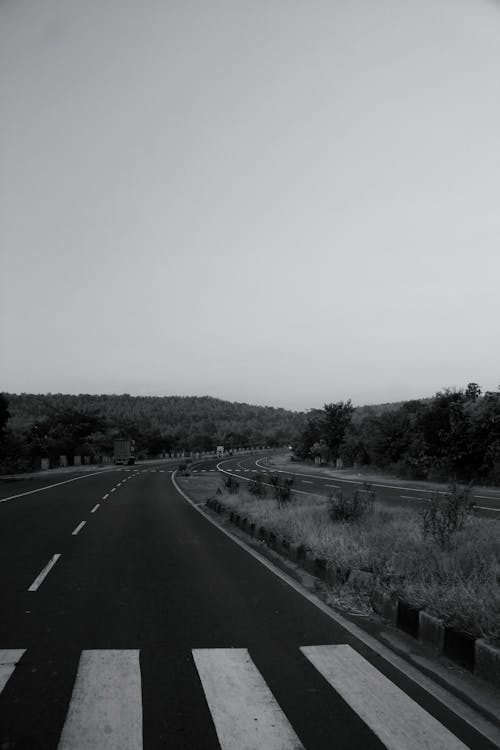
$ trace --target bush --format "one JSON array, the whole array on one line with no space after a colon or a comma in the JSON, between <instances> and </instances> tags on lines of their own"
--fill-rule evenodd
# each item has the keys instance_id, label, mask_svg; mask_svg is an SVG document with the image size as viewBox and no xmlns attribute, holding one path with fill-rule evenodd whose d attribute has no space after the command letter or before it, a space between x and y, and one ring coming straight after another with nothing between
<instances>
[{"instance_id":1,"label":"bush","mask_svg":"<svg viewBox=\"0 0 500 750\"><path fill-rule=\"evenodd\" d=\"M273 488L274 492L274 496L279 506L289 503L291 500L292 487L294 482L293 478L285 478L282 483L278 474L272 474L269 481Z\"/></svg>"},{"instance_id":2,"label":"bush","mask_svg":"<svg viewBox=\"0 0 500 750\"><path fill-rule=\"evenodd\" d=\"M346 496L341 490L336 496L332 495L329 499L329 507L328 511L331 522L341 522L350 523L358 521L373 510L375 498L375 493L370 485L366 485L364 490L355 489L351 496Z\"/></svg>"},{"instance_id":3,"label":"bush","mask_svg":"<svg viewBox=\"0 0 500 750\"><path fill-rule=\"evenodd\" d=\"M455 484L451 484L447 495L443 495L436 491L432 494L428 504L420 513L422 538L430 538L443 550L450 549L453 535L462 530L472 513L475 504L471 497L471 487L461 488Z\"/></svg>"},{"instance_id":4,"label":"bush","mask_svg":"<svg viewBox=\"0 0 500 750\"><path fill-rule=\"evenodd\" d=\"M239 489L239 482L231 475L226 475L223 480L226 488L230 494L236 494Z\"/></svg>"},{"instance_id":5,"label":"bush","mask_svg":"<svg viewBox=\"0 0 500 750\"><path fill-rule=\"evenodd\" d=\"M248 490L250 494L256 497L263 498L267 497L266 487L264 484L260 475L259 475L254 479L252 479L248 486Z\"/></svg>"},{"instance_id":6,"label":"bush","mask_svg":"<svg viewBox=\"0 0 500 750\"><path fill-rule=\"evenodd\" d=\"M190 462L183 462L178 465L178 472L183 476L187 477L191 475L191 469Z\"/></svg>"}]
</instances>

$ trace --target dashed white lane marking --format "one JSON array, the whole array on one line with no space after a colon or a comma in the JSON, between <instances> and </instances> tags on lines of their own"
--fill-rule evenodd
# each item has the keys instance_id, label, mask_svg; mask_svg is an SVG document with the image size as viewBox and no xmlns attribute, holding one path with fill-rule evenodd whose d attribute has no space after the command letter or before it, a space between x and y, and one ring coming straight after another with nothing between
<instances>
[{"instance_id":1,"label":"dashed white lane marking","mask_svg":"<svg viewBox=\"0 0 500 750\"><path fill-rule=\"evenodd\" d=\"M25 652L25 649L0 649L0 693L2 692L10 677L14 671L18 662Z\"/></svg>"},{"instance_id":2,"label":"dashed white lane marking","mask_svg":"<svg viewBox=\"0 0 500 750\"><path fill-rule=\"evenodd\" d=\"M414 501L421 502L425 502L425 498L420 498L416 496L412 496L400 495L400 498L404 499L408 499Z\"/></svg>"},{"instance_id":3,"label":"dashed white lane marking","mask_svg":"<svg viewBox=\"0 0 500 750\"><path fill-rule=\"evenodd\" d=\"M338 485L330 484L326 484L323 486L333 488L340 489L340 486Z\"/></svg>"},{"instance_id":4,"label":"dashed white lane marking","mask_svg":"<svg viewBox=\"0 0 500 750\"><path fill-rule=\"evenodd\" d=\"M193 649L193 657L196 665L222 750L233 750L238 747L247 750L303 750L303 747L262 676L251 659L247 650L235 648L225 649Z\"/></svg>"},{"instance_id":5,"label":"dashed white lane marking","mask_svg":"<svg viewBox=\"0 0 500 750\"><path fill-rule=\"evenodd\" d=\"M57 750L141 750L143 746L142 727L142 702L139 651L133 650L90 650L82 652L69 708L59 745Z\"/></svg>"},{"instance_id":6,"label":"dashed white lane marking","mask_svg":"<svg viewBox=\"0 0 500 750\"><path fill-rule=\"evenodd\" d=\"M302 480L302 483L309 484L313 484L313 482L311 481L306 480Z\"/></svg>"},{"instance_id":7,"label":"dashed white lane marking","mask_svg":"<svg viewBox=\"0 0 500 750\"><path fill-rule=\"evenodd\" d=\"M165 470L160 470L159 474L160 473L165 473Z\"/></svg>"},{"instance_id":8,"label":"dashed white lane marking","mask_svg":"<svg viewBox=\"0 0 500 750\"><path fill-rule=\"evenodd\" d=\"M380 672L374 666L348 645L340 645L303 647L300 649L305 656L369 727L389 750L421 750L426 747L435 750L467 750L466 746L447 729Z\"/></svg>"},{"instance_id":9,"label":"dashed white lane marking","mask_svg":"<svg viewBox=\"0 0 500 750\"><path fill-rule=\"evenodd\" d=\"M111 493L114 492L115 492L116 488L117 487L113 487L110 491Z\"/></svg>"},{"instance_id":10,"label":"dashed white lane marking","mask_svg":"<svg viewBox=\"0 0 500 750\"><path fill-rule=\"evenodd\" d=\"M100 505L98 502L90 512L93 513L95 513L98 509L100 506Z\"/></svg>"},{"instance_id":11,"label":"dashed white lane marking","mask_svg":"<svg viewBox=\"0 0 500 750\"><path fill-rule=\"evenodd\" d=\"M95 476L99 474L107 473L113 470L107 470L104 472L94 472L60 482L51 484L46 486L24 492L4 498L0 499L0 503L19 498L28 495L48 490L61 485L87 478L91 476Z\"/></svg>"},{"instance_id":12,"label":"dashed white lane marking","mask_svg":"<svg viewBox=\"0 0 500 750\"><path fill-rule=\"evenodd\" d=\"M53 555L53 556L49 562L35 579L31 585L28 589L28 591L33 592L38 589L45 578L61 556L60 552Z\"/></svg>"},{"instance_id":13,"label":"dashed white lane marking","mask_svg":"<svg viewBox=\"0 0 500 750\"><path fill-rule=\"evenodd\" d=\"M105 494L102 498L102 500L106 500L109 496L109 492L108 494Z\"/></svg>"},{"instance_id":14,"label":"dashed white lane marking","mask_svg":"<svg viewBox=\"0 0 500 750\"><path fill-rule=\"evenodd\" d=\"M82 521L74 530L72 533L72 535L77 535L86 523L86 521Z\"/></svg>"}]
</instances>

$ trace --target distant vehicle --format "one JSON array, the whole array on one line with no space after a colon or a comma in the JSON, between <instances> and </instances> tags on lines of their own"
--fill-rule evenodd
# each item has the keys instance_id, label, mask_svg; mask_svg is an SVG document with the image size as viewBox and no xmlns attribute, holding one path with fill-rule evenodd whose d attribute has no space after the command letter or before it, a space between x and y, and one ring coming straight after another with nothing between
<instances>
[{"instance_id":1,"label":"distant vehicle","mask_svg":"<svg viewBox=\"0 0 500 750\"><path fill-rule=\"evenodd\" d=\"M216 457L223 457L224 455L224 446L217 446L216 451Z\"/></svg>"},{"instance_id":2,"label":"distant vehicle","mask_svg":"<svg viewBox=\"0 0 500 750\"><path fill-rule=\"evenodd\" d=\"M128 439L118 439L114 441L114 463L117 465L133 465L135 462L135 441Z\"/></svg>"}]
</instances>

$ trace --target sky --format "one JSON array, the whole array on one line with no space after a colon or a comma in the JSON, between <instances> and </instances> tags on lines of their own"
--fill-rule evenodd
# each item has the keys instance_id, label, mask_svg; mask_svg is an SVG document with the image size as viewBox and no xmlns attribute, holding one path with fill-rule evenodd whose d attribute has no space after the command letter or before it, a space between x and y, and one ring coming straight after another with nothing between
<instances>
[{"instance_id":1,"label":"sky","mask_svg":"<svg viewBox=\"0 0 500 750\"><path fill-rule=\"evenodd\" d=\"M0 0L0 248L0 389L10 392L123 393L153 395L202 395L300 410L351 398L356 405L430 396L444 387L463 387L471 380L492 391L500 382L500 2L480 0Z\"/></svg>"}]
</instances>

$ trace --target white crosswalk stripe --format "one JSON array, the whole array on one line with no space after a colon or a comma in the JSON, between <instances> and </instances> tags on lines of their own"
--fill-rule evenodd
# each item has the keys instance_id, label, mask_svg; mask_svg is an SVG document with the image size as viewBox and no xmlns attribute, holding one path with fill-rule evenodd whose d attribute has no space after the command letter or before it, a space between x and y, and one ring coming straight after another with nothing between
<instances>
[{"instance_id":1,"label":"white crosswalk stripe","mask_svg":"<svg viewBox=\"0 0 500 750\"><path fill-rule=\"evenodd\" d=\"M0 649L0 693L2 692L10 677L14 671L17 664L25 652L25 649Z\"/></svg>"},{"instance_id":2,"label":"white crosswalk stripe","mask_svg":"<svg viewBox=\"0 0 500 750\"><path fill-rule=\"evenodd\" d=\"M239 747L248 750L303 750L303 746L299 740L260 673L252 661L246 649L195 649L193 655L222 750L234 750Z\"/></svg>"},{"instance_id":3,"label":"white crosswalk stripe","mask_svg":"<svg viewBox=\"0 0 500 750\"><path fill-rule=\"evenodd\" d=\"M334 690L379 739L388 750L467 750L466 746L443 725L352 648L347 645L303 646L300 651L331 686L332 710L336 701ZM143 713L140 656L140 650L83 650L81 654L67 714L57 750L143 750ZM192 656L219 742L222 750L305 750L286 714L245 648L198 648L192 650ZM12 676L26 649L0 649L0 694Z\"/></svg>"},{"instance_id":4,"label":"white crosswalk stripe","mask_svg":"<svg viewBox=\"0 0 500 750\"><path fill-rule=\"evenodd\" d=\"M466 746L462 743L441 724L359 654L348 645L331 645L306 647L301 648L302 652L331 685L380 739L389 750L466 750Z\"/></svg>"},{"instance_id":5,"label":"white crosswalk stripe","mask_svg":"<svg viewBox=\"0 0 500 750\"><path fill-rule=\"evenodd\" d=\"M82 652L70 705L59 745L58 750L136 750L142 749L142 708L141 679L139 661L139 650L91 650Z\"/></svg>"}]
</instances>

